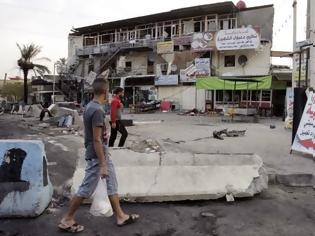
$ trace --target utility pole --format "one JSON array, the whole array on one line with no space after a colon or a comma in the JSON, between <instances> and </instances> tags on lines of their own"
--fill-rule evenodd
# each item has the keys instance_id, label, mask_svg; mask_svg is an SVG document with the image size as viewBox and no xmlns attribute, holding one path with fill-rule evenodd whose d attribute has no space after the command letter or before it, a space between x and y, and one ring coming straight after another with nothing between
<instances>
[{"instance_id":1,"label":"utility pole","mask_svg":"<svg viewBox=\"0 0 315 236\"><path fill-rule=\"evenodd\" d=\"M307 39L314 45L315 45L315 0L308 0L308 8L307 12L308 16L307 33ZM309 48L310 52L309 67L308 73L310 81L310 87L315 88L315 46Z\"/></svg>"},{"instance_id":2,"label":"utility pole","mask_svg":"<svg viewBox=\"0 0 315 236\"><path fill-rule=\"evenodd\" d=\"M297 27L297 0L293 0L293 6L292 4L293 10L293 51L292 49L293 53L295 51L296 43ZM295 81L294 74L296 73L292 73L292 90L294 90L295 85ZM296 70L294 63L293 65L293 71L295 71L295 68ZM293 59L294 61L294 56Z\"/></svg>"},{"instance_id":3,"label":"utility pole","mask_svg":"<svg viewBox=\"0 0 315 236\"><path fill-rule=\"evenodd\" d=\"M3 86L4 85L6 84L7 74L8 73L5 73L4 80Z\"/></svg>"}]
</instances>

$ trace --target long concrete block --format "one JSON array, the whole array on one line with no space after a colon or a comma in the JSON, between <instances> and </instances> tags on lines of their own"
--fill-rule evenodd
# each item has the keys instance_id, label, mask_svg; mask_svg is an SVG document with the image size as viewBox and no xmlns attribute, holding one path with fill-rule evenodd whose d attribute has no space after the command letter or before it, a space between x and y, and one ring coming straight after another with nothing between
<instances>
[{"instance_id":1,"label":"long concrete block","mask_svg":"<svg viewBox=\"0 0 315 236\"><path fill-rule=\"evenodd\" d=\"M119 193L122 197L131 201L146 202L173 201L188 200L202 200L217 199L223 197L228 194L232 194L235 197L251 197L267 188L268 186L268 177L263 167L263 163L260 157L256 155L219 155L180 153L168 153L160 155L157 153L141 154L128 150L119 149L111 151L112 159L115 163L119 187ZM84 167L77 169L74 177L73 186L73 192L76 191L84 175Z\"/></svg>"},{"instance_id":2,"label":"long concrete block","mask_svg":"<svg viewBox=\"0 0 315 236\"><path fill-rule=\"evenodd\" d=\"M40 215L43 212L50 202L52 198L53 188L49 178L47 166L47 161L43 143L40 141L12 140L0 140L0 217L32 217Z\"/></svg>"}]
</instances>

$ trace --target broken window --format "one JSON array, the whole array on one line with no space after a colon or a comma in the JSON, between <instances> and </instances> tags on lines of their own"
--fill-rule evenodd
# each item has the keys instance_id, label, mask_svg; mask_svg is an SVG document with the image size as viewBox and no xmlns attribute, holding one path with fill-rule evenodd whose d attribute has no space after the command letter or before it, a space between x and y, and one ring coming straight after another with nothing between
<instances>
[{"instance_id":1,"label":"broken window","mask_svg":"<svg viewBox=\"0 0 315 236\"><path fill-rule=\"evenodd\" d=\"M91 73L89 72L94 71L94 60L90 60L88 66L88 73Z\"/></svg>"},{"instance_id":2,"label":"broken window","mask_svg":"<svg viewBox=\"0 0 315 236\"><path fill-rule=\"evenodd\" d=\"M227 67L235 67L235 55L228 55L230 56L225 56L224 59L224 66Z\"/></svg>"},{"instance_id":3,"label":"broken window","mask_svg":"<svg viewBox=\"0 0 315 236\"><path fill-rule=\"evenodd\" d=\"M160 65L162 74L165 75L167 74L168 69L168 65L169 64L165 63Z\"/></svg>"},{"instance_id":4,"label":"broken window","mask_svg":"<svg viewBox=\"0 0 315 236\"><path fill-rule=\"evenodd\" d=\"M97 35L93 34L95 35L88 35L84 36L84 38L83 42L84 46L90 46L97 45Z\"/></svg>"},{"instance_id":5,"label":"broken window","mask_svg":"<svg viewBox=\"0 0 315 236\"><path fill-rule=\"evenodd\" d=\"M127 72L131 72L132 70L132 62L130 61L126 61L125 64L125 71Z\"/></svg>"}]
</instances>

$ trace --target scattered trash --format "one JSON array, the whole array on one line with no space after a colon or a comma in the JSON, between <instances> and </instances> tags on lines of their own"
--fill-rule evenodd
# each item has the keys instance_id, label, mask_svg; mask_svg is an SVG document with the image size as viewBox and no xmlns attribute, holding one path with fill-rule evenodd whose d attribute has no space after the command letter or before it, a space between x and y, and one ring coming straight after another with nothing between
<instances>
[{"instance_id":1,"label":"scattered trash","mask_svg":"<svg viewBox=\"0 0 315 236\"><path fill-rule=\"evenodd\" d=\"M44 128L48 128L50 125L47 123L42 123L38 125L39 127Z\"/></svg>"},{"instance_id":2,"label":"scattered trash","mask_svg":"<svg viewBox=\"0 0 315 236\"><path fill-rule=\"evenodd\" d=\"M215 139L224 140L224 137L223 139L222 135L226 135L228 137L237 137L244 136L246 132L246 130L234 130L228 131L228 129L224 129L220 131L215 131L213 132L213 136Z\"/></svg>"},{"instance_id":3,"label":"scattered trash","mask_svg":"<svg viewBox=\"0 0 315 236\"><path fill-rule=\"evenodd\" d=\"M270 129L275 129L277 127L274 125L270 125Z\"/></svg>"},{"instance_id":4,"label":"scattered trash","mask_svg":"<svg viewBox=\"0 0 315 236\"><path fill-rule=\"evenodd\" d=\"M184 143L187 141L181 141L183 140L178 141L174 141L169 138L165 139L163 139L164 142L176 144Z\"/></svg>"},{"instance_id":5,"label":"scattered trash","mask_svg":"<svg viewBox=\"0 0 315 236\"><path fill-rule=\"evenodd\" d=\"M150 139L146 139L148 140L136 141L135 141L127 148L129 149L136 152L143 153L153 153L160 152L161 150L161 148L158 142L154 140Z\"/></svg>"},{"instance_id":6,"label":"scattered trash","mask_svg":"<svg viewBox=\"0 0 315 236\"><path fill-rule=\"evenodd\" d=\"M233 195L231 194L226 194L226 201L229 202L234 202L235 200Z\"/></svg>"},{"instance_id":7,"label":"scattered trash","mask_svg":"<svg viewBox=\"0 0 315 236\"><path fill-rule=\"evenodd\" d=\"M212 218L216 218L216 217L213 213L209 212L201 212L201 214L199 214L203 217Z\"/></svg>"},{"instance_id":8,"label":"scattered trash","mask_svg":"<svg viewBox=\"0 0 315 236\"><path fill-rule=\"evenodd\" d=\"M181 113L177 114L180 115L187 115L194 116L202 114L203 115L206 113L204 112L203 112L195 108L194 109Z\"/></svg>"}]
</instances>

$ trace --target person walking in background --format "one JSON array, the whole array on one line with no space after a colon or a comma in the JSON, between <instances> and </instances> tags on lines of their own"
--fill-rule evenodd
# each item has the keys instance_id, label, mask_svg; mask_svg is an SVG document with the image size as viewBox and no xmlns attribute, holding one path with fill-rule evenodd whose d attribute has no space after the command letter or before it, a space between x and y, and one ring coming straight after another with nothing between
<instances>
[{"instance_id":1,"label":"person walking in background","mask_svg":"<svg viewBox=\"0 0 315 236\"><path fill-rule=\"evenodd\" d=\"M117 132L121 132L121 136L118 147L123 147L127 138L128 134L128 133L125 127L121 121L123 105L121 101L124 95L124 89L119 87L114 90L114 95L112 99L111 106L111 133L109 143L109 147L113 147L116 139L117 137Z\"/></svg>"}]
</instances>

